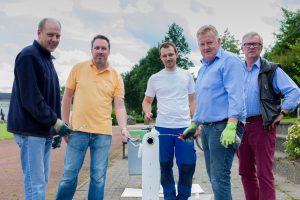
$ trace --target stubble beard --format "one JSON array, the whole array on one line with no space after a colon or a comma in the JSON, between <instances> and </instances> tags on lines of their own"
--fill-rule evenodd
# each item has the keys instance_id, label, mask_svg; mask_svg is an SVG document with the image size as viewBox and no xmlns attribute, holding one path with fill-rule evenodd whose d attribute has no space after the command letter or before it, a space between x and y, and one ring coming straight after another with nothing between
<instances>
[{"instance_id":1,"label":"stubble beard","mask_svg":"<svg viewBox=\"0 0 300 200\"><path fill-rule=\"evenodd\" d=\"M103 57L96 57L94 60L95 65L98 67L105 67L107 62L105 58Z\"/></svg>"}]
</instances>

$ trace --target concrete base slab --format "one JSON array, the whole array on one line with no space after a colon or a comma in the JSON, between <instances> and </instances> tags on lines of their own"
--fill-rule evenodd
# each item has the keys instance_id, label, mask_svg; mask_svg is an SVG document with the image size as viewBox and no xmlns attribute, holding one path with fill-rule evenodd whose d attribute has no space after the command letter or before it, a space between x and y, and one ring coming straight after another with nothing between
<instances>
[{"instance_id":1,"label":"concrete base slab","mask_svg":"<svg viewBox=\"0 0 300 200\"><path fill-rule=\"evenodd\" d=\"M122 197L142 197L142 189L138 188L125 188L121 196ZM205 193L199 184L192 184L192 191L191 191L193 196L200 196L198 195ZM162 186L160 186L159 195L159 197L163 197L163 191ZM177 184L175 187L177 191Z\"/></svg>"}]
</instances>

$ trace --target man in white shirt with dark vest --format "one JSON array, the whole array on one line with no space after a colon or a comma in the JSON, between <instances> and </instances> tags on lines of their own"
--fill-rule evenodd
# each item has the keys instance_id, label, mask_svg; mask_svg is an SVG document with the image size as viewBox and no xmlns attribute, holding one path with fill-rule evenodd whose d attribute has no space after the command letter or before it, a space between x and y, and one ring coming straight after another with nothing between
<instances>
[{"instance_id":1,"label":"man in white shirt with dark vest","mask_svg":"<svg viewBox=\"0 0 300 200\"><path fill-rule=\"evenodd\" d=\"M271 63L259 56L263 48L263 39L257 32L251 32L244 35L243 40L242 50L245 55L246 85L245 83L246 105L247 112L246 125L243 134L242 142L238 151L239 163L239 173L241 176L246 200L276 200L273 169L276 138L276 126L279 122L288 112L292 112L296 107L300 99L300 90L288 75L281 69L279 64ZM284 101L281 105L281 93L284 97Z\"/></svg>"}]
</instances>

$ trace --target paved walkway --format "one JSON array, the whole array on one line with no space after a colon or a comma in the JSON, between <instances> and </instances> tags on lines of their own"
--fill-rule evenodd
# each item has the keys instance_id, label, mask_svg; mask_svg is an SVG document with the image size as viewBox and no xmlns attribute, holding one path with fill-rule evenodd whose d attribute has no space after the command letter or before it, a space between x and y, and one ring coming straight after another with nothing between
<instances>
[{"instance_id":1,"label":"paved walkway","mask_svg":"<svg viewBox=\"0 0 300 200\"><path fill-rule=\"evenodd\" d=\"M107 172L107 178L105 190L105 200L119 200L117 199L126 200L136 200L141 198L121 198L121 194L122 194L125 188L141 188L141 175L128 175L128 160L122 158L122 153L120 148L119 155L111 161L110 165ZM212 190L206 173L203 152L197 149L197 164L196 171L194 177L193 183L199 184L201 186L205 193L200 195L197 199L204 200L211 199ZM293 184L289 182L284 178L276 175L276 184L277 192L276 190L277 200L295 200L300 199L300 185ZM244 200L244 195L242 186L238 172L238 164L236 156L233 163L232 172L232 192L234 200ZM89 181L87 180L85 183L78 187L75 195L74 200L86 200ZM194 196L189 199L196 199ZM174 170L175 173L178 170Z\"/></svg>"}]
</instances>

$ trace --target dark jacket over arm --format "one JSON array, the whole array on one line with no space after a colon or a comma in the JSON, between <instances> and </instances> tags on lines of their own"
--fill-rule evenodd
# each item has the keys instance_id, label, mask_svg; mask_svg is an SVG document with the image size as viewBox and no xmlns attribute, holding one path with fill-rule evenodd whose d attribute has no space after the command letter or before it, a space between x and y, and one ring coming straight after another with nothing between
<instances>
[{"instance_id":1,"label":"dark jacket over arm","mask_svg":"<svg viewBox=\"0 0 300 200\"><path fill-rule=\"evenodd\" d=\"M8 116L8 131L18 134L42 137L51 137L54 133L53 126L56 121L56 119L61 117L60 104L60 89L57 74L53 65L51 54L40 46L35 40L33 45L24 48L16 57L14 73L15 74Z\"/></svg>"}]
</instances>

